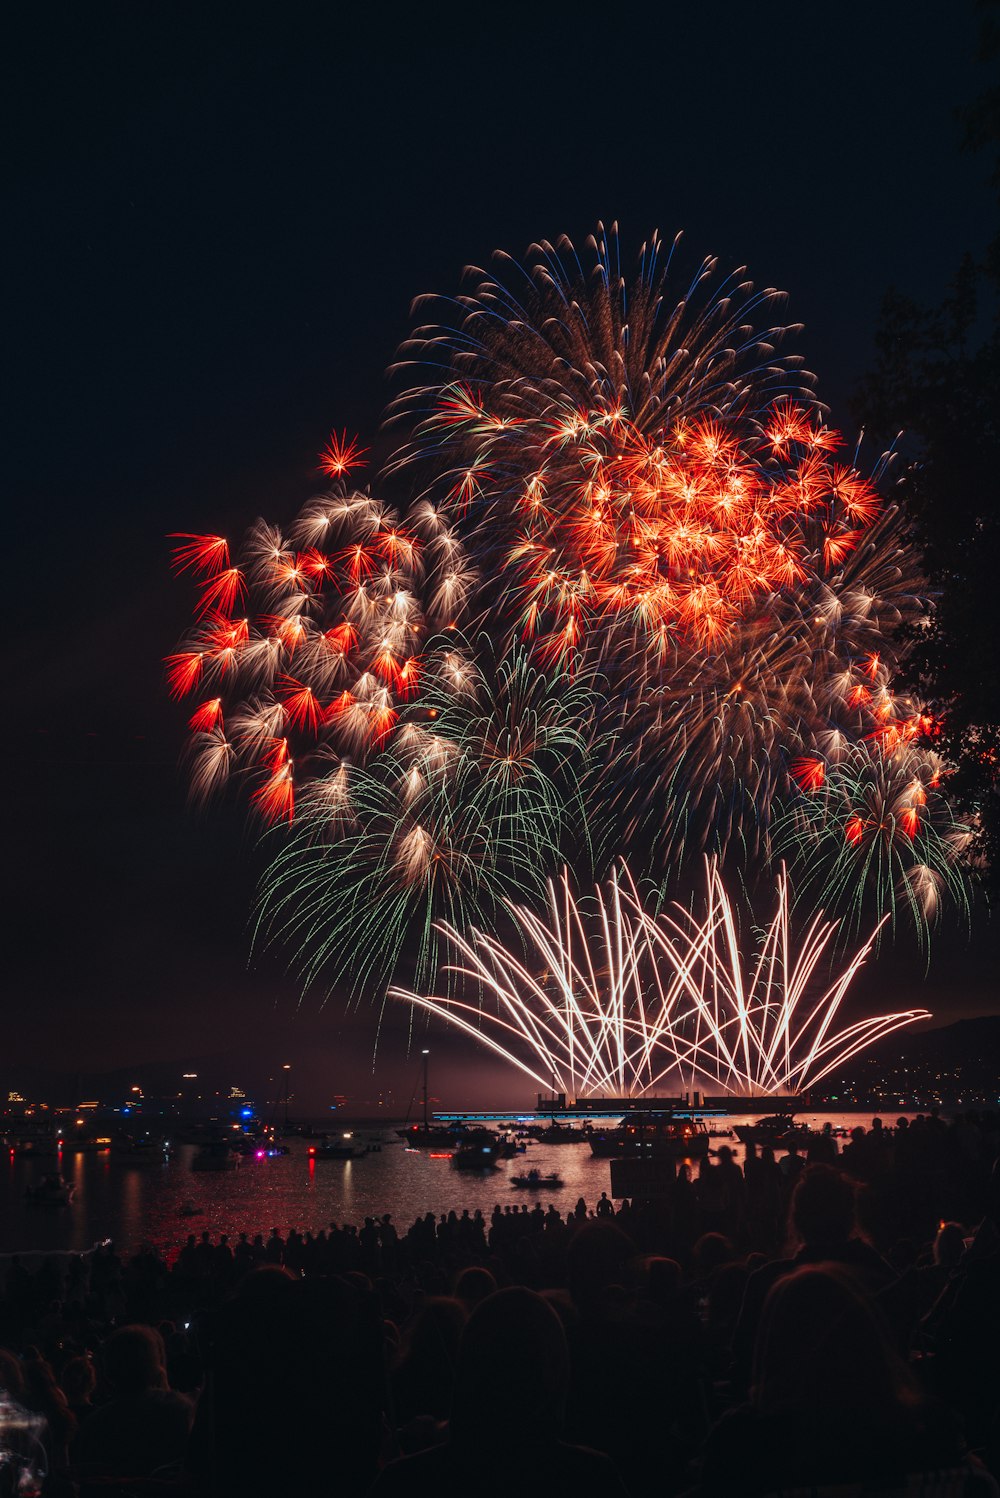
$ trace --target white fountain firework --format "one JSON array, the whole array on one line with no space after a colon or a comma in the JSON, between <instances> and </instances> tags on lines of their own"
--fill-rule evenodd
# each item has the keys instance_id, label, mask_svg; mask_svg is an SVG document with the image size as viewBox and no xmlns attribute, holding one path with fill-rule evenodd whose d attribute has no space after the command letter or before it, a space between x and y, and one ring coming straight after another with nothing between
<instances>
[{"instance_id":1,"label":"white fountain firework","mask_svg":"<svg viewBox=\"0 0 1000 1498\"><path fill-rule=\"evenodd\" d=\"M390 995L425 1009L479 1041L544 1088L552 1084L570 1096L643 1096L672 1081L677 1088L709 1087L735 1094L791 1094L813 1086L872 1043L904 1025L929 1017L927 1010L914 1009L862 1019L836 1029L838 1015L849 986L873 948L880 926L826 986L817 974L839 924L818 912L797 939L791 931L789 886L784 868L777 879L777 908L769 924L757 933L755 954L744 956L737 916L715 859L707 859L705 912L698 917L677 903L669 911L650 913L624 863L590 902L575 899L568 870L550 884L547 920L511 900L505 903L522 939L524 960L489 933L475 928L466 935L447 922L439 927L456 954L449 971L474 987L477 999L424 995L396 987Z\"/></svg>"}]
</instances>

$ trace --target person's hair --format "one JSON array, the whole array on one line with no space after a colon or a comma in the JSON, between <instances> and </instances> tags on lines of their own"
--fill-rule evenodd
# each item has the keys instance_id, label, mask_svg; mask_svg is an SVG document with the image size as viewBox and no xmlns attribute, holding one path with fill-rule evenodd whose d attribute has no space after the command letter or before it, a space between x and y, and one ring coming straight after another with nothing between
<instances>
[{"instance_id":1,"label":"person's hair","mask_svg":"<svg viewBox=\"0 0 1000 1498\"><path fill-rule=\"evenodd\" d=\"M573 1302L581 1308L597 1304L611 1284L621 1284L625 1271L625 1266L635 1252L633 1243L617 1224L609 1220L596 1220L580 1226L569 1248L567 1258L567 1283Z\"/></svg>"},{"instance_id":2,"label":"person's hair","mask_svg":"<svg viewBox=\"0 0 1000 1498\"><path fill-rule=\"evenodd\" d=\"M19 1403L24 1397L24 1380L19 1359L12 1353L6 1349L0 1348L0 1388L6 1392L10 1399Z\"/></svg>"},{"instance_id":3,"label":"person's hair","mask_svg":"<svg viewBox=\"0 0 1000 1498\"><path fill-rule=\"evenodd\" d=\"M76 1430L76 1420L70 1411L65 1393L57 1382L50 1364L37 1352L32 1356L26 1356L22 1367L25 1389L25 1402L28 1407L44 1415L48 1424L49 1435L46 1439L47 1447L51 1441L64 1442L70 1439Z\"/></svg>"},{"instance_id":4,"label":"person's hair","mask_svg":"<svg viewBox=\"0 0 1000 1498\"><path fill-rule=\"evenodd\" d=\"M790 1206L790 1225L793 1236L802 1244L846 1242L856 1230L855 1188L849 1177L830 1165L814 1164L804 1170L795 1185Z\"/></svg>"},{"instance_id":5,"label":"person's hair","mask_svg":"<svg viewBox=\"0 0 1000 1498\"><path fill-rule=\"evenodd\" d=\"M462 1270L456 1278L454 1285L454 1297L471 1310L497 1290L497 1281L490 1271L480 1266L472 1266Z\"/></svg>"},{"instance_id":6,"label":"person's hair","mask_svg":"<svg viewBox=\"0 0 1000 1498\"><path fill-rule=\"evenodd\" d=\"M62 1389L70 1403L78 1403L88 1398L95 1388L96 1382L96 1375L90 1359L85 1357L72 1357L65 1363L60 1376L60 1382Z\"/></svg>"},{"instance_id":7,"label":"person's hair","mask_svg":"<svg viewBox=\"0 0 1000 1498\"><path fill-rule=\"evenodd\" d=\"M168 1389L168 1383L164 1342L159 1332L151 1327L137 1324L123 1327L113 1333L104 1344L102 1357L103 1369L108 1382L117 1395Z\"/></svg>"},{"instance_id":8,"label":"person's hair","mask_svg":"<svg viewBox=\"0 0 1000 1498\"><path fill-rule=\"evenodd\" d=\"M562 1425L570 1377L569 1348L561 1320L550 1304L535 1292L519 1286L498 1291L478 1305L466 1323L459 1350L451 1428L455 1440L470 1440L487 1431L492 1435L507 1422L523 1436L556 1436Z\"/></svg>"},{"instance_id":9,"label":"person's hair","mask_svg":"<svg viewBox=\"0 0 1000 1498\"><path fill-rule=\"evenodd\" d=\"M736 1257L732 1242L723 1234L716 1232L702 1234L693 1246L694 1267L696 1275L706 1275L722 1266L732 1263Z\"/></svg>"},{"instance_id":10,"label":"person's hair","mask_svg":"<svg viewBox=\"0 0 1000 1498\"><path fill-rule=\"evenodd\" d=\"M454 1364L466 1314L464 1305L457 1299L446 1296L429 1296L423 1302L412 1319L403 1337L402 1354L408 1360L439 1362L442 1357L449 1363Z\"/></svg>"},{"instance_id":11,"label":"person's hair","mask_svg":"<svg viewBox=\"0 0 1000 1498\"><path fill-rule=\"evenodd\" d=\"M656 1302L672 1301L680 1289L682 1281L682 1270L680 1264L674 1259L661 1256L648 1256L645 1261L647 1292L650 1299Z\"/></svg>"},{"instance_id":12,"label":"person's hair","mask_svg":"<svg viewBox=\"0 0 1000 1498\"><path fill-rule=\"evenodd\" d=\"M236 1291L236 1296L239 1300L270 1299L285 1293L294 1280L291 1270L277 1264L261 1264L243 1277Z\"/></svg>"},{"instance_id":13,"label":"person's hair","mask_svg":"<svg viewBox=\"0 0 1000 1498\"><path fill-rule=\"evenodd\" d=\"M763 1410L863 1410L871 1421L890 1417L903 1405L919 1402L915 1382L892 1345L890 1335L877 1310L846 1271L830 1263L804 1267L778 1280L766 1298L755 1344L752 1389L752 1401Z\"/></svg>"}]
</instances>

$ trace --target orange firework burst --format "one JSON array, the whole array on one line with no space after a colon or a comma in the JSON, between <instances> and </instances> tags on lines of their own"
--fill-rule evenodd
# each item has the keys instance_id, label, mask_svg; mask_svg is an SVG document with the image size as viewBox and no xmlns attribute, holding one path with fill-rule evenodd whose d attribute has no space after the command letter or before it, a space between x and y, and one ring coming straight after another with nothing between
<instances>
[{"instance_id":1,"label":"orange firework burst","mask_svg":"<svg viewBox=\"0 0 1000 1498\"><path fill-rule=\"evenodd\" d=\"M346 430L339 435L334 431L330 436L326 446L319 455L320 470L332 479L340 479L353 469L362 467L368 450L360 447L357 438L348 439Z\"/></svg>"},{"instance_id":2,"label":"orange firework burst","mask_svg":"<svg viewBox=\"0 0 1000 1498\"><path fill-rule=\"evenodd\" d=\"M481 577L475 606L493 636L525 639L544 668L597 673L605 688L605 727L630 766L623 788L630 827L654 814L671 856L706 845L722 849L734 834L752 846L766 831L772 800L795 785L820 786L831 741L903 733L912 709L889 689L899 647L887 632L915 619L923 607L917 568L898 515L856 467L837 456L843 439L826 424L797 358L778 352L787 329L754 324L781 299L776 291L755 292L740 270L725 278L710 259L671 294L671 257L656 235L643 247L635 275L623 274L616 232L588 242L590 267L567 240L533 246L527 264L502 280L475 270L473 288L459 300L460 323L420 327L404 350L424 381L401 397L395 412L414 432L394 466L425 469Z\"/></svg>"},{"instance_id":3,"label":"orange firework burst","mask_svg":"<svg viewBox=\"0 0 1000 1498\"><path fill-rule=\"evenodd\" d=\"M268 822L293 818L297 786L334 767L343 753L359 763L384 748L396 729L401 704L414 696L419 682L419 659L428 637L460 610L464 586L460 556L451 527L426 503L405 522L366 493L339 486L307 503L286 535L260 520L246 536L234 565L224 537L179 536L174 565L199 578L198 622L183 648L166 660L171 694L181 698L206 687L211 693L192 713L192 790L197 796L216 792L235 770L249 773L253 787L251 802ZM360 461L359 445L343 436L330 438L326 467L341 472Z\"/></svg>"}]
</instances>

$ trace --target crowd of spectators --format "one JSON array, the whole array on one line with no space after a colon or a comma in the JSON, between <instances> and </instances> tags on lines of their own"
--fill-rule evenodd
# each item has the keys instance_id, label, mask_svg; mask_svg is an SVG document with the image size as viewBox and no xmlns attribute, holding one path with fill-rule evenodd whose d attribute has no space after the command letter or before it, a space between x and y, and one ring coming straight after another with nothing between
<instances>
[{"instance_id":1,"label":"crowd of spectators","mask_svg":"<svg viewBox=\"0 0 1000 1498\"><path fill-rule=\"evenodd\" d=\"M389 1215L307 1231L281 1225L231 1238L194 1234L169 1257L145 1245L129 1258L107 1244L84 1256L51 1256L33 1271L11 1255L0 1295L0 1493L233 1496L376 1494L539 1491L732 1498L802 1493L997 1495L1000 1451L1000 1119L991 1114L856 1129L842 1148L828 1130L802 1151L749 1150L741 1166L725 1146L693 1169L683 1164L654 1201L576 1203L569 1211L549 1201L419 1218L402 1231Z\"/></svg>"}]
</instances>

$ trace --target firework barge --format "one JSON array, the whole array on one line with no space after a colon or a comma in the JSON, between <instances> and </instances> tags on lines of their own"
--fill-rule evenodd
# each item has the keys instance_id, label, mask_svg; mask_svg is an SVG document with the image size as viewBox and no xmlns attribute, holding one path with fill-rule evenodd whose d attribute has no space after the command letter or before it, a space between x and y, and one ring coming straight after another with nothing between
<instances>
[{"instance_id":1,"label":"firework barge","mask_svg":"<svg viewBox=\"0 0 1000 1498\"><path fill-rule=\"evenodd\" d=\"M794 1111L809 1105L806 1096L702 1096L699 1092L667 1097L593 1097L568 1101L564 1093L538 1096L536 1112L514 1115L510 1112L441 1113L434 1115L437 1126L479 1126L516 1121L530 1128L547 1119L547 1127L533 1129L540 1140L554 1127L562 1143L571 1135L581 1143L589 1143L592 1156L610 1161L612 1196L651 1200L669 1198L677 1167L684 1162L693 1163L708 1156L714 1136L732 1137L726 1125L727 1116L767 1111L781 1119L786 1130L791 1126Z\"/></svg>"},{"instance_id":2,"label":"firework barge","mask_svg":"<svg viewBox=\"0 0 1000 1498\"><path fill-rule=\"evenodd\" d=\"M434 1112L433 1123L441 1128L516 1122L529 1128L541 1124L548 1126L533 1129L534 1137L542 1142L551 1134L564 1143L571 1134L575 1142L585 1142L604 1125L612 1121L619 1123L641 1115L650 1120L682 1120L723 1121L730 1115L776 1113L787 1119L809 1107L809 1095L704 1095L695 1091L674 1096L609 1097L595 1096L568 1100L565 1093L539 1094L534 1111L520 1113L511 1110Z\"/></svg>"}]
</instances>

